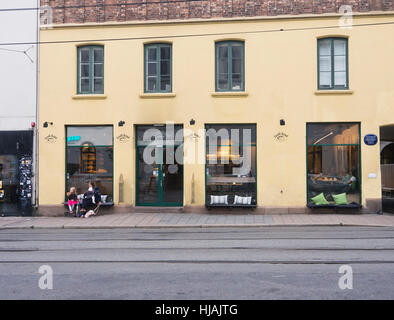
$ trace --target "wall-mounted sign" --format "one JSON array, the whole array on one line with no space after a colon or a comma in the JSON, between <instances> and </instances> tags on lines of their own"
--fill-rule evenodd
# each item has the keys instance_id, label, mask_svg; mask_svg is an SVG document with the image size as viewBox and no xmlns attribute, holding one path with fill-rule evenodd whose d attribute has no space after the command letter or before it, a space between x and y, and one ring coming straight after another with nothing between
<instances>
[{"instance_id":1,"label":"wall-mounted sign","mask_svg":"<svg viewBox=\"0 0 394 320\"><path fill-rule=\"evenodd\" d=\"M368 145L372 146L377 144L378 140L377 136L374 134L368 134L364 136L364 142L367 146Z\"/></svg>"},{"instance_id":2,"label":"wall-mounted sign","mask_svg":"<svg viewBox=\"0 0 394 320\"><path fill-rule=\"evenodd\" d=\"M278 132L275 136L274 134L274 138L278 141L283 142L281 141L286 141L288 137L288 135L282 132L279 133Z\"/></svg>"},{"instance_id":3,"label":"wall-mounted sign","mask_svg":"<svg viewBox=\"0 0 394 320\"><path fill-rule=\"evenodd\" d=\"M120 142L124 143L122 142L127 142L130 138L131 137L125 134L122 134L117 137L117 138Z\"/></svg>"},{"instance_id":4,"label":"wall-mounted sign","mask_svg":"<svg viewBox=\"0 0 394 320\"><path fill-rule=\"evenodd\" d=\"M51 134L49 135L44 138L47 142L52 143L56 142L57 138L57 137Z\"/></svg>"},{"instance_id":5,"label":"wall-mounted sign","mask_svg":"<svg viewBox=\"0 0 394 320\"><path fill-rule=\"evenodd\" d=\"M186 136L186 140L195 140L199 138L199 135L195 133L191 133L190 135Z\"/></svg>"}]
</instances>

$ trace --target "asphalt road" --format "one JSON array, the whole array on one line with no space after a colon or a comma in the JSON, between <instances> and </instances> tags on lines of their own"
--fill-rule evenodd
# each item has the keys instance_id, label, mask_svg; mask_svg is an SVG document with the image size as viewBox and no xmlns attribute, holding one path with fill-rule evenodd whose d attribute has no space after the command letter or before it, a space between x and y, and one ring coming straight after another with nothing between
<instances>
[{"instance_id":1,"label":"asphalt road","mask_svg":"<svg viewBox=\"0 0 394 320\"><path fill-rule=\"evenodd\" d=\"M394 229L373 227L264 227L258 228L134 229L93 229L87 230L65 229L0 230L0 299L203 299L242 299L394 299ZM48 264L53 271L53 289L43 290L39 288L39 267ZM353 289L340 289L338 283L343 274L338 272L341 265L348 265L352 268Z\"/></svg>"}]
</instances>

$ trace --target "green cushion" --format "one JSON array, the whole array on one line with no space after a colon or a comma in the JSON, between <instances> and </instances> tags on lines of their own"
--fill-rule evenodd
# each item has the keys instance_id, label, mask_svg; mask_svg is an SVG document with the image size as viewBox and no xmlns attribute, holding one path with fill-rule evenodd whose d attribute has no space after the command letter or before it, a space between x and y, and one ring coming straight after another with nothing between
<instances>
[{"instance_id":1,"label":"green cushion","mask_svg":"<svg viewBox=\"0 0 394 320\"><path fill-rule=\"evenodd\" d=\"M347 205L348 203L346 195L346 193L341 193L343 194L333 195L332 196L335 202L335 204L340 205Z\"/></svg>"},{"instance_id":2,"label":"green cushion","mask_svg":"<svg viewBox=\"0 0 394 320\"><path fill-rule=\"evenodd\" d=\"M320 205L326 205L330 203L325 199L325 198L323 193L320 193L320 194L310 199L315 203L313 204Z\"/></svg>"}]
</instances>

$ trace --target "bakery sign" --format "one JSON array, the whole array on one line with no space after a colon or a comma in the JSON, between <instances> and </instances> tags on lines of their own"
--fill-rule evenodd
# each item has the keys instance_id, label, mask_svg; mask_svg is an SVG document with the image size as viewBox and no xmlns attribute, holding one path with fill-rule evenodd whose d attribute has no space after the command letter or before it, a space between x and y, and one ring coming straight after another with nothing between
<instances>
[{"instance_id":1,"label":"bakery sign","mask_svg":"<svg viewBox=\"0 0 394 320\"><path fill-rule=\"evenodd\" d=\"M125 134L122 134L118 136L117 139L122 143L123 143L127 142L130 138L131 137Z\"/></svg>"},{"instance_id":2,"label":"bakery sign","mask_svg":"<svg viewBox=\"0 0 394 320\"><path fill-rule=\"evenodd\" d=\"M51 134L49 135L48 135L44 138L47 142L51 143L55 143L58 138L55 136Z\"/></svg>"},{"instance_id":3,"label":"bakery sign","mask_svg":"<svg viewBox=\"0 0 394 320\"><path fill-rule=\"evenodd\" d=\"M288 135L282 132L279 133L275 134L277 135L274 135L275 140L281 142L286 141L288 139Z\"/></svg>"}]
</instances>

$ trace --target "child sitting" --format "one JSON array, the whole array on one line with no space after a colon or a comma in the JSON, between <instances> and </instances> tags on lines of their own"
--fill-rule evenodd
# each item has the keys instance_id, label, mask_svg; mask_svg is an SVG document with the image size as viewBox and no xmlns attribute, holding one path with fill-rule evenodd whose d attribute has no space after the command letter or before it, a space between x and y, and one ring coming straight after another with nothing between
<instances>
[{"instance_id":1,"label":"child sitting","mask_svg":"<svg viewBox=\"0 0 394 320\"><path fill-rule=\"evenodd\" d=\"M75 187L71 187L69 192L67 192L68 203L69 211L71 215L74 215L74 209L77 204L78 206L78 198L76 193L76 189Z\"/></svg>"}]
</instances>

